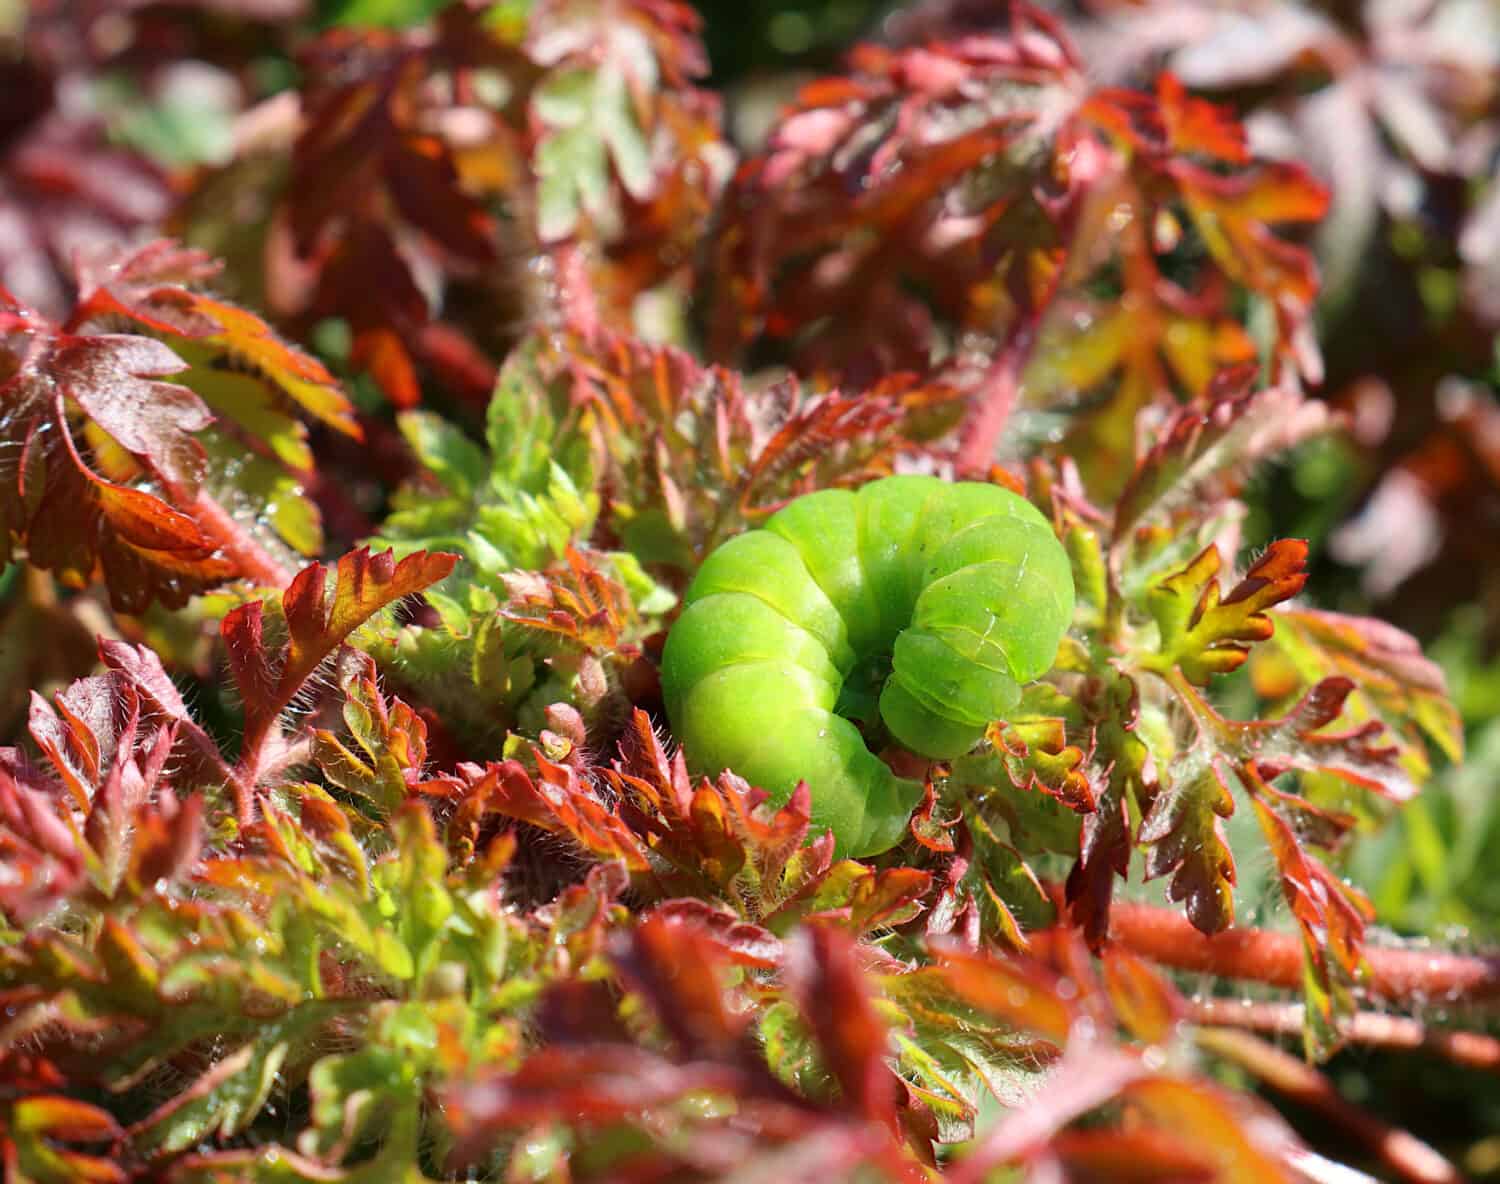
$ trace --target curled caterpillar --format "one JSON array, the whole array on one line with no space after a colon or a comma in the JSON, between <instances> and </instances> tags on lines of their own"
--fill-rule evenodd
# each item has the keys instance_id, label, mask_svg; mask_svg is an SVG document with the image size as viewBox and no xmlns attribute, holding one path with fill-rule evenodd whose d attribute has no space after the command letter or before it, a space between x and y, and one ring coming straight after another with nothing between
<instances>
[{"instance_id":1,"label":"curled caterpillar","mask_svg":"<svg viewBox=\"0 0 1500 1184\"><path fill-rule=\"evenodd\" d=\"M1074 590L1068 556L1044 516L1024 499L998 486L898 475L859 489L818 491L787 504L760 528L731 539L707 557L686 595L684 611L668 636L662 663L663 698L675 733L696 769L713 775L727 767L784 802L801 779L810 785L814 826L831 829L844 854L872 855L899 843L923 786L895 774L866 744L889 738L931 760L961 756L1019 701L1021 686L1048 671L1074 611Z\"/></svg>"}]
</instances>

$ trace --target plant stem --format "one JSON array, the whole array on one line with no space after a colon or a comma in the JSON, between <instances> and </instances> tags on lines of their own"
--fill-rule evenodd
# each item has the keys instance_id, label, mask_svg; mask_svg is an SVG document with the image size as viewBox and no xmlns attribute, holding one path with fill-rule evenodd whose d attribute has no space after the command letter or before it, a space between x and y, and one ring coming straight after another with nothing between
<instances>
[{"instance_id":1,"label":"plant stem","mask_svg":"<svg viewBox=\"0 0 1500 1184\"><path fill-rule=\"evenodd\" d=\"M1481 1033L1430 1028L1413 1018L1361 1011L1340 1021L1339 1034L1353 1044L1408 1050L1428 1050L1461 1065L1486 1071L1500 1071L1500 1039ZM1304 1006L1296 1003L1242 1001L1234 999L1212 998L1187 1002L1194 1023L1246 1029L1300 1038L1304 1025Z\"/></svg>"},{"instance_id":2,"label":"plant stem","mask_svg":"<svg viewBox=\"0 0 1500 1184\"><path fill-rule=\"evenodd\" d=\"M202 531L217 543L225 555L235 562L244 578L259 586L284 590L295 574L286 569L257 542L251 533L212 497L200 491L190 499L174 499L183 511L191 516Z\"/></svg>"},{"instance_id":3,"label":"plant stem","mask_svg":"<svg viewBox=\"0 0 1500 1184\"><path fill-rule=\"evenodd\" d=\"M1396 1178L1418 1184L1460 1184L1462 1177L1454 1166L1437 1151L1408 1132L1389 1125L1344 1099L1325 1075L1298 1058L1248 1033L1220 1028L1200 1031L1195 1039L1200 1046L1239 1065L1282 1095L1311 1109L1351 1134L1374 1152Z\"/></svg>"},{"instance_id":4,"label":"plant stem","mask_svg":"<svg viewBox=\"0 0 1500 1184\"><path fill-rule=\"evenodd\" d=\"M993 460L994 449L1014 408L1019 391L1021 376L1031 355L1039 329L1040 312L1032 312L1024 317L1015 327L996 360L987 373L976 396L977 410L965 431L956 459L958 476L986 474Z\"/></svg>"},{"instance_id":5,"label":"plant stem","mask_svg":"<svg viewBox=\"0 0 1500 1184\"><path fill-rule=\"evenodd\" d=\"M1166 966L1294 989L1303 985L1303 954L1300 939L1294 934L1247 928L1233 928L1209 938L1175 910L1118 901L1111 908L1110 937L1129 951ZM1408 950L1367 946L1363 950L1370 972L1360 985L1367 996L1388 1000L1457 1003L1493 1002L1500 998L1500 957L1467 955L1437 950Z\"/></svg>"}]
</instances>

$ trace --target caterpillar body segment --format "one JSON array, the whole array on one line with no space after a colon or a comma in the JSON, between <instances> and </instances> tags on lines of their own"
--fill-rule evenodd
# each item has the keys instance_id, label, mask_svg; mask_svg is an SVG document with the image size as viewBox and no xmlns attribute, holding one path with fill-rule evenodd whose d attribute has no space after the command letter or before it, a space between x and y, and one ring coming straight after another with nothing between
<instances>
[{"instance_id":1,"label":"caterpillar body segment","mask_svg":"<svg viewBox=\"0 0 1500 1184\"><path fill-rule=\"evenodd\" d=\"M904 475L877 481L856 492L828 490L798 498L756 529L729 541L708 557L686 595L684 611L668 637L661 669L668 716L694 767L711 774L728 767L784 802L801 779L811 787L813 825L832 830L844 855L872 855L899 842L923 786L893 773L870 749L850 715L882 727L903 746L930 759L952 758L974 746L990 723L1015 708L1023 686L1049 670L1072 615L1074 593L1068 557L1043 515L1022 498L998 486Z\"/></svg>"}]
</instances>

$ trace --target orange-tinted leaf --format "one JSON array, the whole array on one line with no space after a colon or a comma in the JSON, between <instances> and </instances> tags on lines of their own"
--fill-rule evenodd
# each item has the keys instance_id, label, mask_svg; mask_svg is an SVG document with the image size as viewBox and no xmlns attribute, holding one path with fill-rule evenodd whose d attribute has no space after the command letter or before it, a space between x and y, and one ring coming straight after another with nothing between
<instances>
[{"instance_id":1,"label":"orange-tinted leaf","mask_svg":"<svg viewBox=\"0 0 1500 1184\"><path fill-rule=\"evenodd\" d=\"M501 615L526 629L559 636L587 651L622 653L621 637L635 621L633 606L627 591L609 574L596 565L591 556L570 546L566 553L566 567L544 572L514 572L503 576L511 596Z\"/></svg>"},{"instance_id":2,"label":"orange-tinted leaf","mask_svg":"<svg viewBox=\"0 0 1500 1184\"><path fill-rule=\"evenodd\" d=\"M252 784L261 772L262 749L277 719L321 662L332 654L354 630L380 610L447 577L458 560L452 554L416 552L397 562L390 551L372 556L366 548L346 554L338 562L330 594L325 566L316 563L300 572L280 599L289 637L285 646L273 655L263 640L264 605L255 600L226 615L221 628L231 668L245 704L246 727L241 767Z\"/></svg>"},{"instance_id":3,"label":"orange-tinted leaf","mask_svg":"<svg viewBox=\"0 0 1500 1184\"><path fill-rule=\"evenodd\" d=\"M1172 1132L1159 1129L1065 1130L1052 1140L1048 1153L1059 1161L1071 1184L1210 1184L1217 1178L1212 1160L1184 1147Z\"/></svg>"},{"instance_id":4,"label":"orange-tinted leaf","mask_svg":"<svg viewBox=\"0 0 1500 1184\"><path fill-rule=\"evenodd\" d=\"M54 332L26 309L0 304L0 413L0 557L7 557L18 540L33 564L56 571L63 583L82 588L102 569L117 608L140 611L155 598L175 607L203 588L235 575L236 564L218 555L216 545L193 519L156 493L102 477L85 457L91 455L90 433L135 470L129 477L155 476L171 496L191 500L205 457L193 434L211 422L210 412L190 390L157 380L182 369L182 361L160 342L126 335L80 336Z\"/></svg>"},{"instance_id":5,"label":"orange-tinted leaf","mask_svg":"<svg viewBox=\"0 0 1500 1184\"><path fill-rule=\"evenodd\" d=\"M536 780L514 759L480 769L473 765L459 767L466 782L458 809L449 823L450 843L465 842L471 848L483 819L494 814L524 822L570 837L595 858L620 862L632 872L641 873L651 869L644 844L621 817L600 799L572 766L555 764L536 754L540 777Z\"/></svg>"},{"instance_id":6,"label":"orange-tinted leaf","mask_svg":"<svg viewBox=\"0 0 1500 1184\"><path fill-rule=\"evenodd\" d=\"M1423 740L1432 743L1450 761L1462 759L1463 736L1460 718L1448 695L1442 669L1424 657L1415 638L1380 620L1312 610L1282 608L1272 615L1277 627L1272 643L1257 650L1250 667L1257 690L1267 699L1279 700L1333 674L1350 679L1355 689L1344 705L1352 723L1363 723L1373 718L1385 723L1401 740L1403 764L1418 782L1426 776L1430 768Z\"/></svg>"},{"instance_id":7,"label":"orange-tinted leaf","mask_svg":"<svg viewBox=\"0 0 1500 1184\"><path fill-rule=\"evenodd\" d=\"M415 794L450 798L460 791L454 778L423 778L427 757L427 726L414 710L399 698L386 699L377 685L374 661L362 654L353 672L345 678L343 717L356 753L329 730L313 731L313 757L327 778L341 789L367 799L377 810L389 814Z\"/></svg>"},{"instance_id":8,"label":"orange-tinted leaf","mask_svg":"<svg viewBox=\"0 0 1500 1184\"><path fill-rule=\"evenodd\" d=\"M1301 843L1286 814L1299 821L1299 800L1280 793L1261 780L1252 765L1242 773L1251 792L1251 803L1280 874L1283 894L1302 932L1310 970L1318 989L1309 991L1309 1003L1320 1010L1318 1021L1324 1030L1336 1031L1338 1014L1353 1008L1349 990L1359 973L1366 924L1374 919L1374 908L1358 890L1342 883L1325 865L1303 851Z\"/></svg>"},{"instance_id":9,"label":"orange-tinted leaf","mask_svg":"<svg viewBox=\"0 0 1500 1184\"><path fill-rule=\"evenodd\" d=\"M1160 630L1159 645L1139 658L1145 668L1167 673L1176 666L1189 681L1202 686L1215 674L1227 673L1239 667L1247 658L1251 644L1269 638L1275 629L1266 609L1297 594L1306 582L1307 542L1300 540L1276 540L1230 592L1221 598L1218 577L1222 562L1216 546L1207 547L1183 569L1157 582L1147 594L1147 604Z\"/></svg>"},{"instance_id":10,"label":"orange-tinted leaf","mask_svg":"<svg viewBox=\"0 0 1500 1184\"><path fill-rule=\"evenodd\" d=\"M124 1137L125 1131L108 1112L96 1106L67 1097L44 1095L20 1099L0 1108L0 1161L9 1173L34 1184L123 1184L130 1175L114 1158L58 1147L56 1143L91 1144L112 1143Z\"/></svg>"},{"instance_id":11,"label":"orange-tinted leaf","mask_svg":"<svg viewBox=\"0 0 1500 1184\"><path fill-rule=\"evenodd\" d=\"M1229 1184L1287 1184L1301 1175L1292 1171L1286 1157L1296 1144L1286 1128L1248 1101L1207 1082L1180 1078L1152 1077L1126 1087L1125 1095L1151 1127L1167 1132L1185 1149L1210 1162L1215 1172L1214 1178Z\"/></svg>"},{"instance_id":12,"label":"orange-tinted leaf","mask_svg":"<svg viewBox=\"0 0 1500 1184\"><path fill-rule=\"evenodd\" d=\"M271 391L342 433L358 437L361 433L352 408L325 367L314 358L281 339L258 315L187 286L219 270L204 253L180 249L165 239L123 256L95 261L80 274L81 300L71 319L77 325L99 318L125 317L166 338L168 344L194 367L183 379L190 386L208 370L235 372L264 383ZM216 387L207 382L203 394L220 415L238 423L251 439L286 433L289 418L277 408L244 405L237 399L215 399Z\"/></svg>"},{"instance_id":13,"label":"orange-tinted leaf","mask_svg":"<svg viewBox=\"0 0 1500 1184\"><path fill-rule=\"evenodd\" d=\"M791 895L805 889L809 894L831 866L831 853L818 847L803 849L809 834L809 794L803 786L781 807L771 807L766 794L730 774L693 784L680 751L669 759L646 714L637 710L621 747L622 755L604 775L621 799L621 813L653 853L666 865L655 871L656 891L674 892L677 884L716 894L758 921L768 918Z\"/></svg>"},{"instance_id":14,"label":"orange-tinted leaf","mask_svg":"<svg viewBox=\"0 0 1500 1184\"><path fill-rule=\"evenodd\" d=\"M493 1073L451 1088L443 1094L444 1116L456 1136L455 1161L466 1162L490 1150L500 1132L523 1130L562 1119L595 1126L668 1106L687 1096L718 1092L734 1094L744 1085L744 1074L729 1065L699 1061L679 1066L634 1045L549 1046L534 1053L513 1073Z\"/></svg>"},{"instance_id":15,"label":"orange-tinted leaf","mask_svg":"<svg viewBox=\"0 0 1500 1184\"><path fill-rule=\"evenodd\" d=\"M1172 1037L1176 1024L1186 1015L1186 1006L1174 987L1156 970L1124 948L1110 947L1102 956L1103 980L1114 1012L1121 1024L1138 1040L1150 1043L1164 1043Z\"/></svg>"},{"instance_id":16,"label":"orange-tinted leaf","mask_svg":"<svg viewBox=\"0 0 1500 1184\"><path fill-rule=\"evenodd\" d=\"M1059 977L1036 961L995 954L974 953L938 944L933 951L940 974L947 987L974 1008L1045 1038L1062 1048L1083 1011L1076 1001L1077 989L1066 993L1058 989Z\"/></svg>"},{"instance_id":17,"label":"orange-tinted leaf","mask_svg":"<svg viewBox=\"0 0 1500 1184\"><path fill-rule=\"evenodd\" d=\"M986 735L1001 755L1012 783L1017 790L1047 793L1064 805L1081 814L1091 813L1096 807L1095 791L1087 772L1092 754L1067 742L1065 719L1053 717L1028 719L993 725Z\"/></svg>"},{"instance_id":18,"label":"orange-tinted leaf","mask_svg":"<svg viewBox=\"0 0 1500 1184\"><path fill-rule=\"evenodd\" d=\"M1083 820L1079 856L1066 880L1066 893L1072 918L1081 925L1090 943L1097 947L1108 934L1109 907L1116 878L1124 879L1128 872L1132 835L1124 793L1113 781L1100 798L1096 811Z\"/></svg>"},{"instance_id":19,"label":"orange-tinted leaf","mask_svg":"<svg viewBox=\"0 0 1500 1184\"><path fill-rule=\"evenodd\" d=\"M670 925L687 926L714 942L729 959L737 964L762 969L774 969L779 966L783 955L783 943L766 929L744 921L734 913L693 897L664 902L652 910L651 917Z\"/></svg>"}]
</instances>

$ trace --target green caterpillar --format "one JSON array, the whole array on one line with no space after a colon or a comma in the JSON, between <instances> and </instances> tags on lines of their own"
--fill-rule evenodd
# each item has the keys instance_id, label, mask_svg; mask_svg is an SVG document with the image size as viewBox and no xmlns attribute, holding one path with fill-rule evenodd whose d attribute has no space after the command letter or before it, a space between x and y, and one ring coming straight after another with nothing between
<instances>
[{"instance_id":1,"label":"green caterpillar","mask_svg":"<svg viewBox=\"0 0 1500 1184\"><path fill-rule=\"evenodd\" d=\"M695 769L712 774L728 767L784 802L801 779L811 787L813 825L832 830L842 852L856 856L878 853L900 841L923 786L897 775L870 750L856 720L879 742L882 730L911 751L934 760L955 757L974 747L988 725L1016 707L1022 685L1048 671L1073 613L1074 591L1068 557L1044 516L1024 499L998 486L903 475L876 481L855 492L829 489L790 502L760 528L731 539L707 557L686 595L684 612L670 632L663 655L662 680L667 714Z\"/></svg>"}]
</instances>

